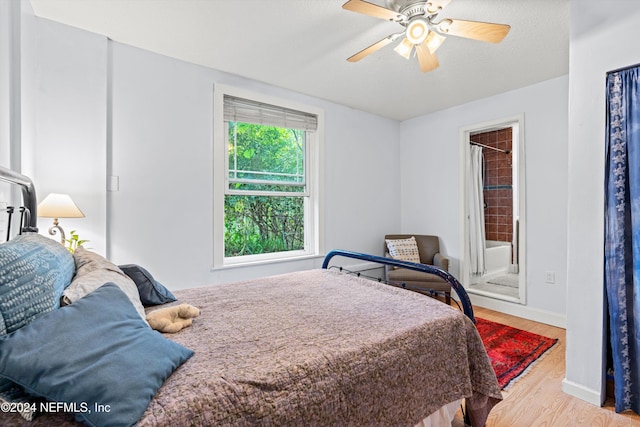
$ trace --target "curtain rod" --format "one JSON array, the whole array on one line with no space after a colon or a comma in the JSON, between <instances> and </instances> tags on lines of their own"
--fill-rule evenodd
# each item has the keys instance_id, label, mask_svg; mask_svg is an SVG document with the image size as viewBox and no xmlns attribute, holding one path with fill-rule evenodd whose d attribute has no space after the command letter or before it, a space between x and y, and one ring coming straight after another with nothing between
<instances>
[{"instance_id":1,"label":"curtain rod","mask_svg":"<svg viewBox=\"0 0 640 427\"><path fill-rule=\"evenodd\" d=\"M632 65L623 67L609 71L606 74L608 75L614 73L615 73L637 67L640 67L640 63L639 63Z\"/></svg>"},{"instance_id":2,"label":"curtain rod","mask_svg":"<svg viewBox=\"0 0 640 427\"><path fill-rule=\"evenodd\" d=\"M511 150L504 150L489 146L479 143L472 141L470 141L470 144L480 146L484 148L487 148L496 151L501 152L505 154L510 154L511 152Z\"/></svg>"}]
</instances>

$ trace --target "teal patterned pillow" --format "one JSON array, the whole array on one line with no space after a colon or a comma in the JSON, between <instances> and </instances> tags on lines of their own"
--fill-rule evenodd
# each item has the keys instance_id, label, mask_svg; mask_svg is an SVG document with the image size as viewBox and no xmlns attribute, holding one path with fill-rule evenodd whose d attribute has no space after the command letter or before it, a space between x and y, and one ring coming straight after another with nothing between
<instances>
[{"instance_id":1,"label":"teal patterned pillow","mask_svg":"<svg viewBox=\"0 0 640 427\"><path fill-rule=\"evenodd\" d=\"M69 251L58 242L35 233L29 233L18 236L9 242L0 244L0 336L13 332L45 313L59 308L60 298L63 291L70 283L75 271L75 265L73 257Z\"/></svg>"},{"instance_id":2,"label":"teal patterned pillow","mask_svg":"<svg viewBox=\"0 0 640 427\"><path fill-rule=\"evenodd\" d=\"M35 233L23 234L8 242L0 244L0 336L6 335L26 325L41 315L60 307L60 298L65 287L69 285L75 271L75 265L72 254L58 242ZM0 403L29 403L31 399L22 388L1 377L0 382ZM35 414L29 410L30 405L22 405L26 410L19 415L30 421Z\"/></svg>"},{"instance_id":3,"label":"teal patterned pillow","mask_svg":"<svg viewBox=\"0 0 640 427\"><path fill-rule=\"evenodd\" d=\"M58 308L62 292L69 284L75 272L75 265L73 257L69 251L58 242L35 233L20 235L8 242L0 244L0 336L9 334L34 320L41 315ZM24 403L31 401L22 388L5 379L0 379L0 402ZM31 420L35 413L26 411L20 414L27 420Z\"/></svg>"},{"instance_id":4,"label":"teal patterned pillow","mask_svg":"<svg viewBox=\"0 0 640 427\"><path fill-rule=\"evenodd\" d=\"M37 414L38 403L41 399L32 397L26 394L26 393L22 387L15 384L11 381L3 378L0 381L0 405L4 404L6 408L15 408L24 419L31 422ZM7 405L14 405L12 406L6 406Z\"/></svg>"}]
</instances>

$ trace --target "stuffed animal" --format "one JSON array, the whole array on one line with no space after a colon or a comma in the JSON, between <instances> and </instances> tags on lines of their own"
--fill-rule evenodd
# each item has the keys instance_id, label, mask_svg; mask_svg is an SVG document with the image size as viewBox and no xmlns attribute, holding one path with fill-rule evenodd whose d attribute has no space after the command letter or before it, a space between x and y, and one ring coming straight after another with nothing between
<instances>
[{"instance_id":1,"label":"stuffed animal","mask_svg":"<svg viewBox=\"0 0 640 427\"><path fill-rule=\"evenodd\" d=\"M181 304L179 305L173 306L156 310L151 312L146 315L146 320L152 328L161 332L171 333L175 333L186 327L191 326L193 318L198 317L200 313L199 309L189 304Z\"/></svg>"}]
</instances>

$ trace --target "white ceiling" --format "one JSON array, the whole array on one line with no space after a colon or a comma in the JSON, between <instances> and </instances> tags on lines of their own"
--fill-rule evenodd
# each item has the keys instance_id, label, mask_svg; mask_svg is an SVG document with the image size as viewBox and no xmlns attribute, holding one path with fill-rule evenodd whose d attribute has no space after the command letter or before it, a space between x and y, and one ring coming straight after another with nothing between
<instances>
[{"instance_id":1,"label":"white ceiling","mask_svg":"<svg viewBox=\"0 0 640 427\"><path fill-rule=\"evenodd\" d=\"M246 77L394 119L403 120L564 75L569 72L569 0L453 0L437 18L453 18L509 24L512 30L499 45L450 36L437 52L440 68L425 74L421 73L415 57L407 61L393 51L394 43L356 63L347 63L346 58L401 28L398 24L344 10L340 6L347 0L31 0L36 15L107 36L113 40L223 71ZM383 6L385 0L368 0Z\"/></svg>"}]
</instances>

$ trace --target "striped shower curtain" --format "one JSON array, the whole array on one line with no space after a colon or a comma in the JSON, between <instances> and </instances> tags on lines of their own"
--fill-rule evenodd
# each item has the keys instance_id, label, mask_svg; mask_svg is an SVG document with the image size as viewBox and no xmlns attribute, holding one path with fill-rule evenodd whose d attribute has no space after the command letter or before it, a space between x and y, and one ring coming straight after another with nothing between
<instances>
[{"instance_id":1,"label":"striped shower curtain","mask_svg":"<svg viewBox=\"0 0 640 427\"><path fill-rule=\"evenodd\" d=\"M640 312L640 67L633 67L609 73L607 77L607 100L605 190L605 285L608 305L615 388L615 410L621 412L629 409L640 413L640 326L639 322Z\"/></svg>"}]
</instances>

